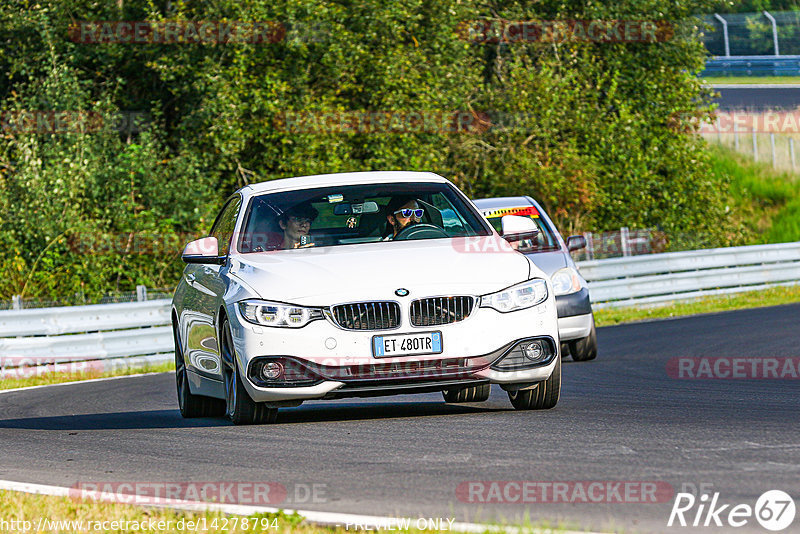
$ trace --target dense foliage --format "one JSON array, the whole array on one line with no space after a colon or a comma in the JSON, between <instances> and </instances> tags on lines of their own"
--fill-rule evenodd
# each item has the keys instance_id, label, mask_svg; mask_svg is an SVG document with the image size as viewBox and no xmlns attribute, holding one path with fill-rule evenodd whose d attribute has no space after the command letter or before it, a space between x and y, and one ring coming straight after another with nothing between
<instances>
[{"instance_id":1,"label":"dense foliage","mask_svg":"<svg viewBox=\"0 0 800 534\"><path fill-rule=\"evenodd\" d=\"M246 183L313 173L386 169L431 170L450 178L474 197L528 194L542 200L566 232L653 226L685 240L722 245L737 240L724 212L725 180L711 173L704 143L691 133L693 121L709 115L709 98L692 74L702 68L704 53L693 14L711 9L706 1L630 0L612 3L587 0L544 0L540 2L290 0L247 2L157 2L145 0L31 2L18 0L0 5L0 110L4 115L0 155L0 269L0 297L83 294L90 297L139 284L173 287L181 270L177 252L188 235L205 232L225 196ZM562 20L667 20L671 29L660 42L508 42L465 38L465 21ZM275 32L262 42L164 43L88 42L74 29L87 21L272 21ZM373 128L329 132L293 127L297 118L327 113L466 114L473 118L464 132L441 129L383 131ZM19 127L25 112L81 112L92 118L88 127Z\"/></svg>"}]
</instances>

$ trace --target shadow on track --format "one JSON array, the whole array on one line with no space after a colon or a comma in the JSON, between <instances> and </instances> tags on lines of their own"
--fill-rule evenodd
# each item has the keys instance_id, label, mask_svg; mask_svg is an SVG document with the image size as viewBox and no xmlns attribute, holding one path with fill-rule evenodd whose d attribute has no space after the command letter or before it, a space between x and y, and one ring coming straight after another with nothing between
<instances>
[{"instance_id":1,"label":"shadow on track","mask_svg":"<svg viewBox=\"0 0 800 534\"><path fill-rule=\"evenodd\" d=\"M0 420L0 428L7 428L37 430L106 430L213 427L230 426L230 422L222 417L189 419L182 418L178 410L150 410L78 415L69 415L7 419ZM342 406L333 406L329 403L293 408L280 409L276 425L286 424L324 422L340 422L415 417L423 417L495 412L508 410L496 408L484 408L473 405L449 405L442 402L426 403L388 403L384 404L352 403Z\"/></svg>"},{"instance_id":2,"label":"shadow on track","mask_svg":"<svg viewBox=\"0 0 800 534\"><path fill-rule=\"evenodd\" d=\"M96 414L52 416L10 419L0 420L0 428L10 428L40 430L62 430L143 429L194 427L212 427L225 425L226 421L220 418L183 419L178 410L147 410L149 411L113 412Z\"/></svg>"},{"instance_id":3,"label":"shadow on track","mask_svg":"<svg viewBox=\"0 0 800 534\"><path fill-rule=\"evenodd\" d=\"M304 405L297 408L281 409L278 414L277 424L285 424L323 422L337 422L387 419L413 417L425 417L500 412L508 410L503 408L491 407L484 407L477 404L447 404L443 402L389 402L383 403L349 402L343 405L337 405L328 400L317 404Z\"/></svg>"}]
</instances>

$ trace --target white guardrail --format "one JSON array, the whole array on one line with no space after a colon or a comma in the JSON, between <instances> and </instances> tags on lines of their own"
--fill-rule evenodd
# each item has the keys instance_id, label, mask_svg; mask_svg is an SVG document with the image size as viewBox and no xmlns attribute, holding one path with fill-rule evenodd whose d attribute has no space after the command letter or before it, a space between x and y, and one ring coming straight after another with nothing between
<instances>
[{"instance_id":1,"label":"white guardrail","mask_svg":"<svg viewBox=\"0 0 800 534\"><path fill-rule=\"evenodd\" d=\"M649 304L714 295L761 289L774 286L800 284L800 242L700 250L635 256L578 262L579 269L589 284L590 295L595 308Z\"/></svg>"},{"instance_id":2,"label":"white guardrail","mask_svg":"<svg viewBox=\"0 0 800 534\"><path fill-rule=\"evenodd\" d=\"M49 371L101 372L130 367L141 367L148 364L157 364L173 360L173 342L170 321L170 299L140 302L0 311L0 377L30 376Z\"/></svg>"},{"instance_id":3,"label":"white guardrail","mask_svg":"<svg viewBox=\"0 0 800 534\"><path fill-rule=\"evenodd\" d=\"M170 322L170 301L165 299L144 302L0 311L0 376L19 376L21 368L60 369L104 371L121 367L134 367L173 360L173 343ZM647 304L765 288L777 285L800 284L800 242L771 245L764 245L645 255L579 262L580 271L589 283L590 294L595 308Z\"/></svg>"}]
</instances>

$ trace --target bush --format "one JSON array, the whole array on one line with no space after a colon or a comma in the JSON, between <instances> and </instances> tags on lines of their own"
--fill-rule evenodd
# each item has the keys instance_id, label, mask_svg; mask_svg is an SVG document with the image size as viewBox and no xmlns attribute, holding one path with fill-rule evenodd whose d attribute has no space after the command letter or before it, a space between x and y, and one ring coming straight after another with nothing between
<instances>
[{"instance_id":1,"label":"bush","mask_svg":"<svg viewBox=\"0 0 800 534\"><path fill-rule=\"evenodd\" d=\"M229 193L249 182L312 173L394 169L431 170L450 178L473 196L531 195L541 200L565 232L599 231L628 227L656 227L667 233L693 235L697 243L726 244L736 237L732 218L724 211L727 184L722 176L711 172L705 144L691 134L692 120L710 115L710 97L692 75L703 66L704 52L692 14L706 8L703 1L666 4L655 0L629 0L607 5L551 0L536 3L510 2L494 7L472 1L386 3L378 0L346 5L315 0L272 2L169 3L170 12L142 0L76 6L69 2L0 5L0 36L8 45L0 57L2 110L78 110L105 116L131 110L151 117L143 131L121 132L108 125L94 132L60 134L9 132L0 144L0 205L5 209L0 231L5 250L3 265L19 273L2 282L0 298L24 291L31 297L78 292L95 295L140 284L170 286L178 282L180 245L192 235L207 232L214 214ZM69 24L97 20L190 20L279 21L289 32L277 42L222 44L85 44L69 40ZM462 38L463 22L479 20L670 20L676 32L669 40L653 43L476 43ZM471 112L478 118L469 132L428 131L323 133L292 130L281 119L287 114L334 112ZM137 253L141 236L158 236L157 252ZM100 242L90 255L82 248L87 242Z\"/></svg>"}]
</instances>

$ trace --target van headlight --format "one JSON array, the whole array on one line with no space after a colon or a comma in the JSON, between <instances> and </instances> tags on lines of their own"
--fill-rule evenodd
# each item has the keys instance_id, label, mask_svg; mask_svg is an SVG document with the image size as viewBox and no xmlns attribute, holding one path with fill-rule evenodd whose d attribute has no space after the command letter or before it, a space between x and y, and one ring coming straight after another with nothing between
<instances>
[{"instance_id":1,"label":"van headlight","mask_svg":"<svg viewBox=\"0 0 800 534\"><path fill-rule=\"evenodd\" d=\"M566 267L557 271L551 278L554 294L557 296L572 294L581 290L582 286L578 273L573 267Z\"/></svg>"},{"instance_id":2,"label":"van headlight","mask_svg":"<svg viewBox=\"0 0 800 534\"><path fill-rule=\"evenodd\" d=\"M282 303L278 303L260 300L246 300L238 303L240 313L248 322L259 325L275 327L301 328L313 320L324 318L321 308L314 308L298 306Z\"/></svg>"},{"instance_id":3,"label":"van headlight","mask_svg":"<svg viewBox=\"0 0 800 534\"><path fill-rule=\"evenodd\" d=\"M480 297L480 306L491 308L503 313L526 309L544 302L548 296L547 282L543 279L537 278L510 287L492 294L485 295Z\"/></svg>"}]
</instances>

